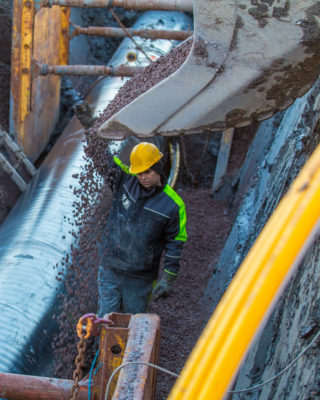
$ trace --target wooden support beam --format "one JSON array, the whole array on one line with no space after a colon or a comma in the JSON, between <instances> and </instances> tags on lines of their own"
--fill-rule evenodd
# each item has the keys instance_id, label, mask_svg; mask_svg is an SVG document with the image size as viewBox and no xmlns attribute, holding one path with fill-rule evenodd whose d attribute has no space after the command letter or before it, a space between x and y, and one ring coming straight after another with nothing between
<instances>
[{"instance_id":1,"label":"wooden support beam","mask_svg":"<svg viewBox=\"0 0 320 400\"><path fill-rule=\"evenodd\" d=\"M22 192L26 189L27 185L27 184L21 177L14 168L4 156L0 152L0 165L6 173L10 176L13 181L19 188Z\"/></svg>"},{"instance_id":2,"label":"wooden support beam","mask_svg":"<svg viewBox=\"0 0 320 400\"><path fill-rule=\"evenodd\" d=\"M34 176L37 170L36 169L24 153L9 135L9 134L2 129L0 127L0 139L5 146L11 150L18 161L19 164L22 163L28 172L31 176Z\"/></svg>"}]
</instances>

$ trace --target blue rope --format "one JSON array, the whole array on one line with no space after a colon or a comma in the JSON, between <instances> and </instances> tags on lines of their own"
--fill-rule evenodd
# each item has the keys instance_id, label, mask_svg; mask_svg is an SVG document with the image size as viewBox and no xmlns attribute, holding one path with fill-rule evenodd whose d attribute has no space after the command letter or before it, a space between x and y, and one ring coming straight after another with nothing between
<instances>
[{"instance_id":1,"label":"blue rope","mask_svg":"<svg viewBox=\"0 0 320 400\"><path fill-rule=\"evenodd\" d=\"M90 400L91 398L91 384L92 372L98 356L99 352L99 349L96 354L92 364L91 367L89 375L88 390L88 399Z\"/></svg>"},{"instance_id":2,"label":"blue rope","mask_svg":"<svg viewBox=\"0 0 320 400\"><path fill-rule=\"evenodd\" d=\"M97 375L96 374L102 365L104 363L101 362L93 374L93 375Z\"/></svg>"}]
</instances>

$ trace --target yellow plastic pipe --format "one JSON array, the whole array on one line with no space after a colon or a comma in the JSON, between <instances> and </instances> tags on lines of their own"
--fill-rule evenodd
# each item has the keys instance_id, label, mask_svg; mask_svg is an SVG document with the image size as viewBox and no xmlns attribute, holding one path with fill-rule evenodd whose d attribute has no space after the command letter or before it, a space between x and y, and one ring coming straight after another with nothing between
<instances>
[{"instance_id":1,"label":"yellow plastic pipe","mask_svg":"<svg viewBox=\"0 0 320 400\"><path fill-rule=\"evenodd\" d=\"M250 344L271 306L276 300L294 268L298 263L311 240L320 227L320 145L319 145L298 176L287 193L281 201L251 249L209 321L170 394L167 400L213 400L222 399L230 384Z\"/></svg>"}]
</instances>

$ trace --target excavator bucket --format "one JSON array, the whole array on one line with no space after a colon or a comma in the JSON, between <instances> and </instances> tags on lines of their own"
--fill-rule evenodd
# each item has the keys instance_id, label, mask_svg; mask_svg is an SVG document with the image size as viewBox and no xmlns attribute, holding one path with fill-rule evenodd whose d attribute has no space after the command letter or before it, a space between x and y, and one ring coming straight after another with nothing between
<instances>
[{"instance_id":1,"label":"excavator bucket","mask_svg":"<svg viewBox=\"0 0 320 400\"><path fill-rule=\"evenodd\" d=\"M149 137L160 134L165 136L196 133L204 130L219 131L234 127L245 126L252 122L267 119L279 110L285 109L308 90L319 75L320 67L320 2L309 0L194 0L194 34L192 48L185 62L177 71L137 98L105 122L98 131L98 135L105 138L122 139L130 135L141 137Z\"/></svg>"}]
</instances>

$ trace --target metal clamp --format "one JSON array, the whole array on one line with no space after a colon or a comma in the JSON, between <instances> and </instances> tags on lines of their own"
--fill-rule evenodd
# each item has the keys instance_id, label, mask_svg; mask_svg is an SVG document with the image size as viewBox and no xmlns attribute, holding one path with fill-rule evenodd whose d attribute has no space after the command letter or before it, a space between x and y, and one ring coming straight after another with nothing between
<instances>
[{"instance_id":1,"label":"metal clamp","mask_svg":"<svg viewBox=\"0 0 320 400\"><path fill-rule=\"evenodd\" d=\"M39 75L48 75L48 64L42 64L40 68Z\"/></svg>"},{"instance_id":2,"label":"metal clamp","mask_svg":"<svg viewBox=\"0 0 320 400\"><path fill-rule=\"evenodd\" d=\"M115 324L112 320L108 319L104 319L98 318L95 314L91 313L84 315L80 318L76 327L77 334L80 339L85 328L86 333L84 337L85 340L91 336L97 336L99 335L100 325L101 323L108 324L112 326L116 325Z\"/></svg>"}]
</instances>

